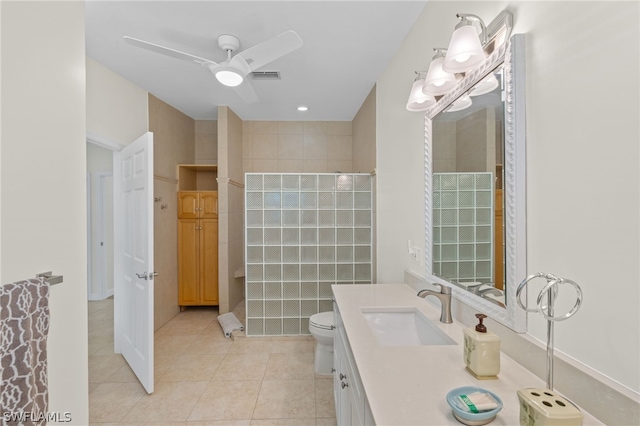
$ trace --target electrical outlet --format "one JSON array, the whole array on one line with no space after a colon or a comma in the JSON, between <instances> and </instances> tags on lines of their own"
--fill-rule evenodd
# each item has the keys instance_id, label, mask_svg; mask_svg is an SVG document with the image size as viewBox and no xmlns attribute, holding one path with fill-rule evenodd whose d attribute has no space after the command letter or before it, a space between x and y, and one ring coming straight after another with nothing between
<instances>
[{"instance_id":1,"label":"electrical outlet","mask_svg":"<svg viewBox=\"0 0 640 426\"><path fill-rule=\"evenodd\" d=\"M422 256L421 249L417 247L414 247L414 251L415 255L414 254L415 260L419 265L422 264Z\"/></svg>"}]
</instances>

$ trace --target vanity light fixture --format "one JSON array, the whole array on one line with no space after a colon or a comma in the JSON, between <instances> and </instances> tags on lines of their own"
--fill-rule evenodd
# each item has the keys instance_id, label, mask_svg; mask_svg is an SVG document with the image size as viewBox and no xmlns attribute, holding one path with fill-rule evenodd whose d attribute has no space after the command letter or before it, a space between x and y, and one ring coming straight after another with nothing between
<instances>
[{"instance_id":1,"label":"vanity light fixture","mask_svg":"<svg viewBox=\"0 0 640 426\"><path fill-rule=\"evenodd\" d=\"M473 87L469 94L471 96L479 96L491 92L499 86L499 82L494 73L490 73L490 74Z\"/></svg>"},{"instance_id":2,"label":"vanity light fixture","mask_svg":"<svg viewBox=\"0 0 640 426\"><path fill-rule=\"evenodd\" d=\"M428 94L424 93L425 73L423 72L416 72L417 75L414 81L410 94L406 109L413 112L420 111L424 111L435 104L436 102L435 98Z\"/></svg>"},{"instance_id":3,"label":"vanity light fixture","mask_svg":"<svg viewBox=\"0 0 640 426\"><path fill-rule=\"evenodd\" d=\"M307 106L301 105L297 107L297 110L301 112L305 112L308 111L309 108Z\"/></svg>"},{"instance_id":4,"label":"vanity light fixture","mask_svg":"<svg viewBox=\"0 0 640 426\"><path fill-rule=\"evenodd\" d=\"M475 15L469 14L457 14L456 16L462 20L456 26L449 45L446 56L442 65L444 70L451 73L461 73L470 71L482 62L486 57L483 47L486 43L487 32L485 24L480 18ZM478 25L480 30L479 34L474 24Z\"/></svg>"},{"instance_id":5,"label":"vanity light fixture","mask_svg":"<svg viewBox=\"0 0 640 426\"><path fill-rule=\"evenodd\" d=\"M443 69L443 64L447 50L442 48L433 48L436 53L433 57L425 78L424 85L422 89L423 93L434 96L443 95L452 89L458 83L455 75L444 70Z\"/></svg>"},{"instance_id":6,"label":"vanity light fixture","mask_svg":"<svg viewBox=\"0 0 640 426\"><path fill-rule=\"evenodd\" d=\"M469 95L468 94L464 94L459 98L455 101L453 102L449 108L444 111L446 112L452 112L464 110L472 105L472 101Z\"/></svg>"}]
</instances>

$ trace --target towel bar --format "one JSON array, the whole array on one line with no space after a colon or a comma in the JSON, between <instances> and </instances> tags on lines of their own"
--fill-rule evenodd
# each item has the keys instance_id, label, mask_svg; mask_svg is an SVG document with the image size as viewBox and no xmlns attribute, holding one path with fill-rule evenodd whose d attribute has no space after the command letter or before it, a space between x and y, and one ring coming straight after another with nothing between
<instances>
[{"instance_id":1,"label":"towel bar","mask_svg":"<svg viewBox=\"0 0 640 426\"><path fill-rule=\"evenodd\" d=\"M39 273L35 276L38 278L42 278L41 277L45 278L47 282L51 285L53 285L58 284L63 282L63 276L61 275L53 275L51 270L47 272Z\"/></svg>"}]
</instances>

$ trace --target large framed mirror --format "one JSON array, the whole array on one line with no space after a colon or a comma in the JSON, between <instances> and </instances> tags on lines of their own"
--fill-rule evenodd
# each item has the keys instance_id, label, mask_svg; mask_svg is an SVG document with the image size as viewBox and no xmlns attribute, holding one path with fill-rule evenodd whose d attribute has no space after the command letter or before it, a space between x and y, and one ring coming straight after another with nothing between
<instances>
[{"instance_id":1,"label":"large framed mirror","mask_svg":"<svg viewBox=\"0 0 640 426\"><path fill-rule=\"evenodd\" d=\"M526 192L524 68L524 35L513 36L489 55L483 64L464 76L453 90L445 95L425 113L425 266L428 280L451 287L455 298L519 333L526 332L526 313L517 306L515 294L519 282L526 277Z\"/></svg>"}]
</instances>

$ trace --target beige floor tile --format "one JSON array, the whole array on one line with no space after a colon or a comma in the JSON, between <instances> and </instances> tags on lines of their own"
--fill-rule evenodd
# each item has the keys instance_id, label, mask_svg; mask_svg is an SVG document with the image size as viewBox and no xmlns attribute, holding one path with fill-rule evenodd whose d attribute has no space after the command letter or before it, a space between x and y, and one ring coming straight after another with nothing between
<instances>
[{"instance_id":1,"label":"beige floor tile","mask_svg":"<svg viewBox=\"0 0 640 426\"><path fill-rule=\"evenodd\" d=\"M135 374L127 363L126 363L104 381L106 382L113 383L138 383L138 380Z\"/></svg>"},{"instance_id":2,"label":"beige floor tile","mask_svg":"<svg viewBox=\"0 0 640 426\"><path fill-rule=\"evenodd\" d=\"M295 338L291 340L273 340L272 345L272 352L275 353L308 352L313 354L315 346L313 341L303 340L299 340Z\"/></svg>"},{"instance_id":3,"label":"beige floor tile","mask_svg":"<svg viewBox=\"0 0 640 426\"><path fill-rule=\"evenodd\" d=\"M261 385L261 381L214 381L208 383L207 387L203 393L189 416L189 420L247 420L251 419Z\"/></svg>"},{"instance_id":4,"label":"beige floor tile","mask_svg":"<svg viewBox=\"0 0 640 426\"><path fill-rule=\"evenodd\" d=\"M334 417L330 418L317 418L316 421L317 426L337 426L337 419Z\"/></svg>"},{"instance_id":5,"label":"beige floor tile","mask_svg":"<svg viewBox=\"0 0 640 426\"><path fill-rule=\"evenodd\" d=\"M171 354L160 354L156 353L154 357L154 376L155 380L159 380L179 358L179 356Z\"/></svg>"},{"instance_id":6,"label":"beige floor tile","mask_svg":"<svg viewBox=\"0 0 640 426\"><path fill-rule=\"evenodd\" d=\"M314 380L264 380L260 392L253 416L254 419L313 418L316 418Z\"/></svg>"},{"instance_id":7,"label":"beige floor tile","mask_svg":"<svg viewBox=\"0 0 640 426\"><path fill-rule=\"evenodd\" d=\"M283 380L300 379L314 379L314 354L309 352L293 352L289 353L271 353L265 371L264 380L275 380L279 379Z\"/></svg>"},{"instance_id":8,"label":"beige floor tile","mask_svg":"<svg viewBox=\"0 0 640 426\"><path fill-rule=\"evenodd\" d=\"M316 418L307 418L303 419L297 418L295 419L255 419L251 420L250 426L316 426Z\"/></svg>"},{"instance_id":9,"label":"beige floor tile","mask_svg":"<svg viewBox=\"0 0 640 426\"><path fill-rule=\"evenodd\" d=\"M273 347L273 343L270 339L268 340L257 339L247 338L242 339L235 340L228 353L238 354L239 353L270 353Z\"/></svg>"},{"instance_id":10,"label":"beige floor tile","mask_svg":"<svg viewBox=\"0 0 640 426\"><path fill-rule=\"evenodd\" d=\"M88 385L88 392L90 393L100 385L102 383L89 382Z\"/></svg>"},{"instance_id":11,"label":"beige floor tile","mask_svg":"<svg viewBox=\"0 0 640 426\"><path fill-rule=\"evenodd\" d=\"M185 352L187 347L197 339L198 335L163 335L155 337L154 344L155 354L178 356Z\"/></svg>"},{"instance_id":12,"label":"beige floor tile","mask_svg":"<svg viewBox=\"0 0 640 426\"><path fill-rule=\"evenodd\" d=\"M251 420L219 420L217 421L188 421L184 426L250 426Z\"/></svg>"},{"instance_id":13,"label":"beige floor tile","mask_svg":"<svg viewBox=\"0 0 640 426\"><path fill-rule=\"evenodd\" d=\"M336 416L334 396L334 384L332 379L315 379L316 413L317 417L328 418Z\"/></svg>"},{"instance_id":14,"label":"beige floor tile","mask_svg":"<svg viewBox=\"0 0 640 426\"><path fill-rule=\"evenodd\" d=\"M121 354L111 354L109 355L96 355L90 356L88 361L89 367L89 382L95 382L99 383L103 382L126 363Z\"/></svg>"},{"instance_id":15,"label":"beige floor tile","mask_svg":"<svg viewBox=\"0 0 640 426\"><path fill-rule=\"evenodd\" d=\"M186 421L198 399L204 390L207 384L206 382L177 382L173 383L163 382L159 382L155 384L154 394L143 396L138 402L128 413L122 421L131 422Z\"/></svg>"},{"instance_id":16,"label":"beige floor tile","mask_svg":"<svg viewBox=\"0 0 640 426\"><path fill-rule=\"evenodd\" d=\"M228 353L223 360L213 376L213 380L262 380L263 378L269 357L270 353L263 353L258 352L254 353Z\"/></svg>"},{"instance_id":17,"label":"beige floor tile","mask_svg":"<svg viewBox=\"0 0 640 426\"><path fill-rule=\"evenodd\" d=\"M117 422L123 419L126 414L147 394L139 383L102 383L89 394L89 418L91 422Z\"/></svg>"},{"instance_id":18,"label":"beige floor tile","mask_svg":"<svg viewBox=\"0 0 640 426\"><path fill-rule=\"evenodd\" d=\"M203 333L191 343L186 352L190 354L224 354L228 352L234 342L230 338L228 339L221 335L219 336L207 335Z\"/></svg>"},{"instance_id":19,"label":"beige floor tile","mask_svg":"<svg viewBox=\"0 0 640 426\"><path fill-rule=\"evenodd\" d=\"M207 381L211 380L216 370L224 358L225 354L192 354L188 353L180 356L158 381L166 382L192 382Z\"/></svg>"}]
</instances>

